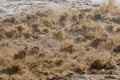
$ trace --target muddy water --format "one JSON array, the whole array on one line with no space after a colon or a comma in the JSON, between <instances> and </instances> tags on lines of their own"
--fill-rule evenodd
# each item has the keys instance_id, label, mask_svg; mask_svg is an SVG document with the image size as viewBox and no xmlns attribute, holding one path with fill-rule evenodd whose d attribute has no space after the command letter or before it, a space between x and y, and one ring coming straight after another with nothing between
<instances>
[{"instance_id":1,"label":"muddy water","mask_svg":"<svg viewBox=\"0 0 120 80\"><path fill-rule=\"evenodd\" d=\"M84 0L66 0L62 1L58 0L57 1L53 0L49 1L41 0L12 0L6 1L1 0L0 4L0 8L1 18L4 16L9 15L13 16L6 19L0 22L0 80L7 80L11 79L20 80L47 80L51 80L55 79L60 80L60 78L68 78L64 76L72 76L71 79L66 80L77 80L75 79L82 80L119 80L120 78L120 24L120 20L119 16L118 11L114 10L111 12L108 11L107 15L100 13L95 14L96 9L89 12L76 12L71 11L65 12L61 14L55 14L62 11L67 8L71 9L75 9L92 8L92 2ZM25 14L20 17L15 17L13 14L18 14L22 12L26 12L33 11L40 9L44 10L48 8L54 8L53 12L49 11L45 12L40 12L32 14ZM102 4L103 2L99 2L96 0L95 4L96 3ZM91 74L89 75L80 75L82 74ZM110 76L106 74L112 75ZM81 77L76 77L79 76Z\"/></svg>"},{"instance_id":2,"label":"muddy water","mask_svg":"<svg viewBox=\"0 0 120 80\"><path fill-rule=\"evenodd\" d=\"M102 4L108 1L109 0L67 0L63 1L51 0L0 0L0 18L2 18L7 15L18 14L22 12L28 12L32 10L33 11L37 10L38 9L54 8L58 9L58 8L62 10L63 9L69 8L70 9L82 9L91 8L92 6L92 4L97 4L95 3L100 4ZM120 0L116 0L116 2L119 6L120 3Z\"/></svg>"},{"instance_id":3,"label":"muddy water","mask_svg":"<svg viewBox=\"0 0 120 80\"><path fill-rule=\"evenodd\" d=\"M62 10L67 8L72 9L78 8L77 9L89 8L91 7L90 4L91 3L90 0L67 0L63 1L49 0L0 0L0 18L1 18L7 15L18 14L22 12L26 12L26 11L28 12L32 10L33 11L39 9L54 8L58 9L58 8Z\"/></svg>"}]
</instances>

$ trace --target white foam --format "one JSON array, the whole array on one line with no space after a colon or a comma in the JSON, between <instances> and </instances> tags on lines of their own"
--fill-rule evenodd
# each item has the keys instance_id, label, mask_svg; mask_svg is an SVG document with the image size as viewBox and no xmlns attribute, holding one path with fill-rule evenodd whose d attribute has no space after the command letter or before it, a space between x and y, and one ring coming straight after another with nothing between
<instances>
[{"instance_id":1,"label":"white foam","mask_svg":"<svg viewBox=\"0 0 120 80\"><path fill-rule=\"evenodd\" d=\"M21 13L21 12L26 10L28 11L35 10L40 7L50 8L49 7L55 8L59 10L59 8L64 8L62 9L69 8L74 8L78 9L83 8L90 8L91 3L94 4L102 4L107 3L108 0L65 0L65 2L63 1L58 1L57 3L51 0L52 1L46 0L0 0L0 10L3 10L0 14L0 18L1 17L8 15L17 14ZM119 5L120 5L120 0L116 0L116 4ZM4 11L4 14L3 12Z\"/></svg>"}]
</instances>

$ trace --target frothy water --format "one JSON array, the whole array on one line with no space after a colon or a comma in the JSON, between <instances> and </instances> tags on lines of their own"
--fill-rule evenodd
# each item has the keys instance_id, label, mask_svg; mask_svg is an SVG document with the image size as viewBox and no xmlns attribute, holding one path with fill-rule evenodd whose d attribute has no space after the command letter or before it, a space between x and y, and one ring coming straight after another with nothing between
<instances>
[{"instance_id":1,"label":"frothy water","mask_svg":"<svg viewBox=\"0 0 120 80\"><path fill-rule=\"evenodd\" d=\"M51 0L52 1L46 0L0 0L0 17L2 17L8 15L14 14L18 14L24 11L29 11L33 10L33 11L39 8L45 7L46 8L52 7L58 9L58 8L62 8L64 9L69 7L70 8L74 8L79 9L84 8L88 8L92 7L89 5L96 4L102 4L107 3L108 0L65 0L65 2L61 1L55 2ZM116 0L116 4L119 5L120 5L120 0Z\"/></svg>"},{"instance_id":2,"label":"frothy water","mask_svg":"<svg viewBox=\"0 0 120 80\"><path fill-rule=\"evenodd\" d=\"M94 3L99 4L105 4L110 0L90 0ZM115 4L119 6L120 4L120 0L115 0Z\"/></svg>"},{"instance_id":3,"label":"frothy water","mask_svg":"<svg viewBox=\"0 0 120 80\"><path fill-rule=\"evenodd\" d=\"M98 4L103 4L107 2L109 0L91 0L93 3Z\"/></svg>"}]
</instances>

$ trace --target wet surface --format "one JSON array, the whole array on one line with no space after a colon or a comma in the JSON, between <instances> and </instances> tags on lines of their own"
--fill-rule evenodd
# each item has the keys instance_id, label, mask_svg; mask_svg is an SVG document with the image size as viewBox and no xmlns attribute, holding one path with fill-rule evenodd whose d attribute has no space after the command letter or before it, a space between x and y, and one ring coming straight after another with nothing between
<instances>
[{"instance_id":1,"label":"wet surface","mask_svg":"<svg viewBox=\"0 0 120 80\"><path fill-rule=\"evenodd\" d=\"M21 80L21 79L28 80L51 79L51 80L55 79L62 80L61 78L65 78L68 80L119 80L120 78L120 24L119 20L120 20L118 13L114 8L109 10L114 12L108 12L106 17L102 11L95 14L92 10L88 12L83 11L80 9L92 9L93 2L86 0L61 0L63 1L57 0L0 0L0 18L4 18L6 16L13 15L6 18L0 22L0 54L1 52L0 59L0 79L6 80L10 79ZM104 3L103 0L98 1L98 0L93 1L100 4ZM81 10L81 12L73 12L73 9ZM23 16L18 16L13 14L18 14L23 12ZM41 12L41 10L45 10L49 8L52 10L49 10ZM70 12L64 11L68 9ZM28 11L29 14L24 13ZM33 12L38 10L38 12ZM54 8L53 10L50 8ZM58 13L63 12L64 13Z\"/></svg>"},{"instance_id":2,"label":"wet surface","mask_svg":"<svg viewBox=\"0 0 120 80\"><path fill-rule=\"evenodd\" d=\"M51 0L13 0L15 1L11 0L0 0L0 16L1 18L7 15L18 14L22 12L28 12L32 10L33 11L38 10L36 9L41 9L45 8L43 9L49 8L64 9L68 8L71 9L79 9L90 8L91 6L90 4L92 3L88 0L67 0L63 1Z\"/></svg>"},{"instance_id":3,"label":"wet surface","mask_svg":"<svg viewBox=\"0 0 120 80\"><path fill-rule=\"evenodd\" d=\"M49 8L64 9L68 8L71 9L77 9L77 10L81 9L85 9L92 8L92 5L95 4L104 4L105 2L105 0L66 0L62 1L54 0L0 0L0 18L4 18L2 17L14 14L18 14L23 12L27 12L34 11L38 9L42 9L45 8L43 9ZM120 1L118 0L115 2L118 4L120 4Z\"/></svg>"},{"instance_id":4,"label":"wet surface","mask_svg":"<svg viewBox=\"0 0 120 80\"><path fill-rule=\"evenodd\" d=\"M85 9L93 7L92 6L92 4L104 4L105 2L105 0L61 0L63 1L55 0L0 0L0 18L2 18L2 17L14 14L18 14L22 12L29 11L35 11L36 9L45 8L43 9L49 8L64 9L69 9L67 8L72 9L79 9L77 10L81 9ZM116 2L119 6L120 2L119 0L118 0Z\"/></svg>"}]
</instances>

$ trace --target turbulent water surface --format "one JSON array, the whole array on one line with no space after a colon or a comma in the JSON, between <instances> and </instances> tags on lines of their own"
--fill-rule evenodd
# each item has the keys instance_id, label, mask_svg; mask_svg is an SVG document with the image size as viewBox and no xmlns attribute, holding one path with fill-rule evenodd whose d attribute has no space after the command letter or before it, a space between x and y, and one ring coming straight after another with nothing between
<instances>
[{"instance_id":1,"label":"turbulent water surface","mask_svg":"<svg viewBox=\"0 0 120 80\"><path fill-rule=\"evenodd\" d=\"M53 8L57 8L56 9L60 8L64 9L66 8L75 9L79 9L90 8L93 6L91 5L95 3L99 4L106 3L104 2L108 0L67 0L63 1L53 0L48 1L50 0L0 0L0 17L2 17L8 15L14 14L18 14L25 11L31 11L31 10L33 11L39 8L39 9L42 8L51 8L49 7ZM118 5L120 2L120 0L115 1L117 2Z\"/></svg>"},{"instance_id":2,"label":"turbulent water surface","mask_svg":"<svg viewBox=\"0 0 120 80\"><path fill-rule=\"evenodd\" d=\"M101 7L99 4L103 5L108 0L0 0L0 58L0 80L120 80L120 22L120 9L113 5L107 6L106 5ZM119 4L119 2L116 3Z\"/></svg>"}]
</instances>

